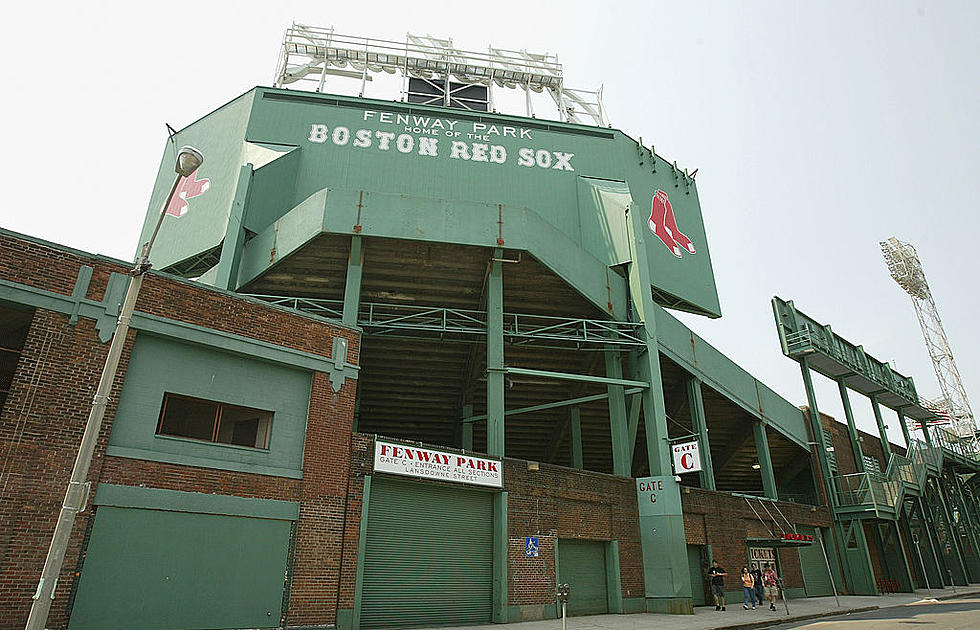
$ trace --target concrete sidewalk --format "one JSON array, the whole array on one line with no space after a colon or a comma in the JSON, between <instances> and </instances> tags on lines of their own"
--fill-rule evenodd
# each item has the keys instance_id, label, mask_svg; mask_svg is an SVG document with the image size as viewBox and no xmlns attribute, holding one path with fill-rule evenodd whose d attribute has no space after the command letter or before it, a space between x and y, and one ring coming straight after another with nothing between
<instances>
[{"instance_id":1,"label":"concrete sidewalk","mask_svg":"<svg viewBox=\"0 0 980 630\"><path fill-rule=\"evenodd\" d=\"M568 618L567 630L697 630L738 628L742 629L761 628L782 623L912 604L928 598L941 599L980 594L980 585L975 584L967 587L948 588L941 590L917 590L914 594L904 593L879 596L840 596L840 608L833 597L811 598L788 600L790 613L787 617L785 606L780 602L778 612L773 612L759 606L756 610L743 610L741 600L729 605L727 612L715 611L713 607L696 607L694 616L645 613L617 615L598 615ZM555 630L561 630L561 619L551 619L539 621L515 623L504 625L468 626L456 628L441 628L440 630Z\"/></svg>"}]
</instances>

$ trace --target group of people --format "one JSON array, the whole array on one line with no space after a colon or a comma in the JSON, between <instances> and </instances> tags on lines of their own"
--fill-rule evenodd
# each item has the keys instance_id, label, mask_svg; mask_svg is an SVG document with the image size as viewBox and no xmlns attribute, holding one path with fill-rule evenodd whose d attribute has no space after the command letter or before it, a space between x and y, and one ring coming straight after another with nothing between
<instances>
[{"instance_id":1,"label":"group of people","mask_svg":"<svg viewBox=\"0 0 980 630\"><path fill-rule=\"evenodd\" d=\"M756 563L752 563L750 569L742 566L740 579L742 583L744 596L743 608L755 610L757 605L762 605L764 596L769 602L769 609L775 611L776 609L775 603L779 595L778 578L772 563L765 563L761 571ZM724 578L727 574L726 570L715 560L708 572L711 583L711 589L716 605L715 610L725 611Z\"/></svg>"}]
</instances>

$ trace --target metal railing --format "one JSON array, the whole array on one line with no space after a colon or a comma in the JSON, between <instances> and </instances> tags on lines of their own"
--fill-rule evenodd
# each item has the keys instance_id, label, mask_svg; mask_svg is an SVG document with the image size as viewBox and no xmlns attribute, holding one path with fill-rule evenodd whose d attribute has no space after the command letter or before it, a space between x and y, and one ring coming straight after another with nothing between
<instances>
[{"instance_id":1,"label":"metal railing","mask_svg":"<svg viewBox=\"0 0 980 630\"><path fill-rule=\"evenodd\" d=\"M565 347L600 350L610 347L641 347L646 345L642 322L629 322L510 313L504 313L504 338L510 344L559 344ZM487 335L487 316L485 311L431 306L422 306L386 303L362 303L359 308L357 322L369 335L408 335L426 338L474 339ZM343 316L343 301L323 299L255 294L245 294L250 297L318 316L337 319Z\"/></svg>"}]
</instances>

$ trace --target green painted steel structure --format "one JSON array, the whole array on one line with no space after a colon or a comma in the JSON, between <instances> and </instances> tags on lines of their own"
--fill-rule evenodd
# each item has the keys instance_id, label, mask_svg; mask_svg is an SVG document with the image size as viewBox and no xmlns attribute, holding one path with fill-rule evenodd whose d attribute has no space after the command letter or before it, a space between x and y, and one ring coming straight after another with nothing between
<instances>
[{"instance_id":1,"label":"green painted steel structure","mask_svg":"<svg viewBox=\"0 0 980 630\"><path fill-rule=\"evenodd\" d=\"M809 404L809 414L827 494L835 519L835 538L850 591L861 594L876 594L894 584L909 592L914 582L923 587L941 588L944 583L965 584L980 581L980 564L974 560L980 553L980 531L975 520L976 510L959 501L960 475L976 476L980 469L980 455L973 444L940 427L925 424L937 418L919 400L913 381L865 352L863 348L836 335L831 328L798 311L792 302L774 296L772 304L783 353L800 363ZM810 371L820 373L838 383L857 471L852 474L839 474L829 454ZM887 467L883 470L866 466L848 395L851 389L870 398ZM904 454L898 454L889 440L880 405L894 409L902 426L905 443ZM918 440L906 425L906 417L916 420L924 440ZM872 566L871 545L877 548L881 566Z\"/></svg>"}]
</instances>

